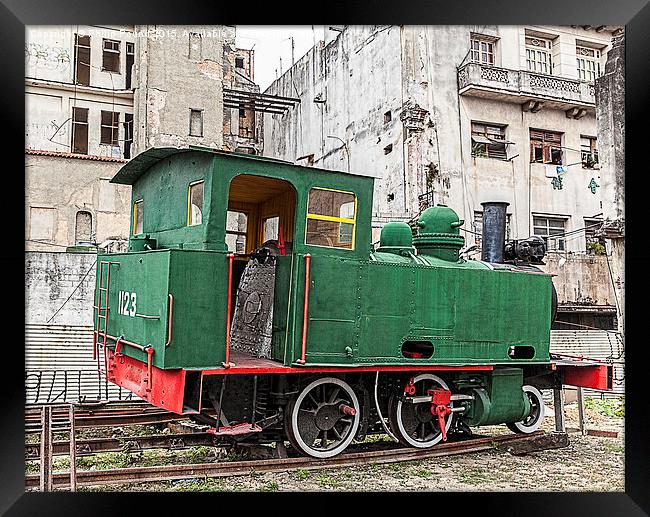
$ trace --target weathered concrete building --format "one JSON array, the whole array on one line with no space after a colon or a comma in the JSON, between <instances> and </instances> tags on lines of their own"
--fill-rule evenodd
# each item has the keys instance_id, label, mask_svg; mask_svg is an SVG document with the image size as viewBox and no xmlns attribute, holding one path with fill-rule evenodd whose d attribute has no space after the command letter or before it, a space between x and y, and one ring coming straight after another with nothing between
<instances>
[{"instance_id":1,"label":"weathered concrete building","mask_svg":"<svg viewBox=\"0 0 650 517\"><path fill-rule=\"evenodd\" d=\"M266 93L300 97L300 105L285 114L265 115L265 155L316 166L370 175L377 177L373 211L375 241L384 222L392 219L413 220L421 210L434 203L452 206L466 222L466 231L467 255L476 257L479 251L483 201L508 201L508 238L524 238L534 234L543 236L550 250L547 269L559 274L561 319L569 324L613 328L616 304L601 240L593 234L602 219L604 199L601 194L594 80L603 72L612 37L620 28L608 26L593 27L487 26L391 26L347 27L329 42L317 45L267 89Z\"/></svg>"},{"instance_id":2,"label":"weathered concrete building","mask_svg":"<svg viewBox=\"0 0 650 517\"><path fill-rule=\"evenodd\" d=\"M32 26L26 32L26 250L62 251L78 243L125 242L129 234L130 188L108 183L124 162L150 146L202 145L257 154L262 151L262 115L239 98L238 92L259 93L259 87L253 83L254 52L235 48L235 26L153 26L119 27L73 26L48 27ZM227 94L231 99L224 104L224 89L236 92Z\"/></svg>"},{"instance_id":3,"label":"weathered concrete building","mask_svg":"<svg viewBox=\"0 0 650 517\"><path fill-rule=\"evenodd\" d=\"M625 277L625 250L624 246L625 230L625 68L625 34L620 34L613 39L613 46L608 56L604 75L596 80L596 97L598 128L598 135L601 151L600 155L602 196L607 201L603 206L603 226L598 233L607 239L608 250L611 254L611 260L608 264L611 268L610 274L615 288L615 297L618 313L618 329L624 337Z\"/></svg>"},{"instance_id":4,"label":"weathered concrete building","mask_svg":"<svg viewBox=\"0 0 650 517\"><path fill-rule=\"evenodd\" d=\"M254 82L254 51L235 48L235 26L136 26L137 39L135 73L135 104L136 108L135 145L136 154L152 146L170 146L201 145L235 151L257 154L261 153L262 117L255 110L243 108L231 92L259 92L259 87Z\"/></svg>"},{"instance_id":5,"label":"weathered concrete building","mask_svg":"<svg viewBox=\"0 0 650 517\"><path fill-rule=\"evenodd\" d=\"M253 98L260 93L260 88L254 81L255 60L254 62L254 50L235 48L235 28L227 26L224 44L223 69L223 87L227 95L224 103L223 118L224 150L253 154L262 154L263 144L263 114L255 110L253 103L241 102L247 98Z\"/></svg>"},{"instance_id":6,"label":"weathered concrete building","mask_svg":"<svg viewBox=\"0 0 650 517\"><path fill-rule=\"evenodd\" d=\"M128 232L128 209L130 194L128 187L112 185L109 181L131 153L133 114L132 69L134 50L133 28L80 26L42 27L33 26L26 29L26 126L25 130L26 168L26 250L64 251L68 245L126 239Z\"/></svg>"}]
</instances>

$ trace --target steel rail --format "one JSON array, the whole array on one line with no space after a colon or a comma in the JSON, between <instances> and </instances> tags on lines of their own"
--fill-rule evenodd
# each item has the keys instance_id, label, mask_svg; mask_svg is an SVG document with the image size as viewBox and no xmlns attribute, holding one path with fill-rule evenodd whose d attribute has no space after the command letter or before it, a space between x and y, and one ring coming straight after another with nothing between
<instances>
[{"instance_id":1,"label":"steel rail","mask_svg":"<svg viewBox=\"0 0 650 517\"><path fill-rule=\"evenodd\" d=\"M85 409L75 405L75 413L80 416L122 415L135 415L139 414L164 411L169 413L169 411L150 405L135 406L120 408L116 407L112 408ZM70 404L66 404L64 407L58 406L51 407L54 415L67 415ZM39 417L40 407L37 412L32 409L27 409L25 413L26 418L34 418Z\"/></svg>"},{"instance_id":2,"label":"steel rail","mask_svg":"<svg viewBox=\"0 0 650 517\"><path fill-rule=\"evenodd\" d=\"M253 460L215 463L187 464L123 468L107 470L77 471L77 486L94 486L137 483L196 478L211 478L246 475L251 473L282 472L306 469L338 468L368 464L382 464L425 459L491 450L504 443L513 443L531 440L545 433L539 431L528 435L506 435L465 440L457 442L445 442L429 449L397 448L358 452L345 453L330 459L319 459L304 457L264 460ZM69 487L70 480L68 472L53 474L53 486L59 488ZM37 488L39 484L39 474L26 475L26 488Z\"/></svg>"},{"instance_id":3,"label":"steel rail","mask_svg":"<svg viewBox=\"0 0 650 517\"><path fill-rule=\"evenodd\" d=\"M101 414L75 415L75 423L78 428L141 425L162 423L185 419L186 417L163 410L140 411L142 412L110 414L103 413ZM26 427L26 432L39 432L41 425L40 420L34 417L26 417L25 421ZM53 417L53 424L56 425L63 423L68 423L69 419L62 414L55 414Z\"/></svg>"},{"instance_id":4,"label":"steel rail","mask_svg":"<svg viewBox=\"0 0 650 517\"><path fill-rule=\"evenodd\" d=\"M206 432L191 432L187 433L165 434L141 436L126 436L119 438L109 437L103 438L77 439L75 449L77 456L88 456L105 452L121 452L132 453L147 449L160 449L179 450L192 446L217 445L215 436ZM52 452L53 456L62 455L68 455L70 451L70 442L66 440L52 442ZM40 456L40 442L25 444L25 460L37 460Z\"/></svg>"}]
</instances>

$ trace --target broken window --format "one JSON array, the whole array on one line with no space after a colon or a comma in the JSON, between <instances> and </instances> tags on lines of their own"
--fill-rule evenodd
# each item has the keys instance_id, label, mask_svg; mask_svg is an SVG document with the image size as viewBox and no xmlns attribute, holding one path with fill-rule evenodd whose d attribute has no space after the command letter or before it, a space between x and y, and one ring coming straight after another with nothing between
<instances>
[{"instance_id":1,"label":"broken window","mask_svg":"<svg viewBox=\"0 0 650 517\"><path fill-rule=\"evenodd\" d=\"M75 244L88 243L92 243L92 214L87 211L77 211L75 219Z\"/></svg>"},{"instance_id":2,"label":"broken window","mask_svg":"<svg viewBox=\"0 0 650 517\"><path fill-rule=\"evenodd\" d=\"M392 119L392 115L390 110L384 113L384 124L385 124L389 123Z\"/></svg>"},{"instance_id":3,"label":"broken window","mask_svg":"<svg viewBox=\"0 0 650 517\"><path fill-rule=\"evenodd\" d=\"M384 153L385 155L391 153L393 148L393 146L392 144L388 144L385 148L384 146Z\"/></svg>"},{"instance_id":4,"label":"broken window","mask_svg":"<svg viewBox=\"0 0 650 517\"><path fill-rule=\"evenodd\" d=\"M474 239L475 243L480 249L481 245L482 233L483 215L483 211L474 211L474 220L472 225L474 233ZM511 214L506 214L506 240L511 239Z\"/></svg>"},{"instance_id":5,"label":"broken window","mask_svg":"<svg viewBox=\"0 0 650 517\"><path fill-rule=\"evenodd\" d=\"M236 253L245 253L246 247L247 225L247 214L243 212L233 211L228 210L226 220L226 243L229 251Z\"/></svg>"},{"instance_id":6,"label":"broken window","mask_svg":"<svg viewBox=\"0 0 650 517\"><path fill-rule=\"evenodd\" d=\"M203 137L203 110L194 109L190 109L190 119L189 136Z\"/></svg>"},{"instance_id":7,"label":"broken window","mask_svg":"<svg viewBox=\"0 0 650 517\"><path fill-rule=\"evenodd\" d=\"M86 36L75 34L75 46L74 50L75 54L74 65L74 71L75 83L79 85L86 86L90 86L90 58L91 54L90 43L90 36Z\"/></svg>"},{"instance_id":8,"label":"broken window","mask_svg":"<svg viewBox=\"0 0 650 517\"><path fill-rule=\"evenodd\" d=\"M143 200L141 199L134 203L133 214L133 234L136 235L143 233Z\"/></svg>"},{"instance_id":9,"label":"broken window","mask_svg":"<svg viewBox=\"0 0 650 517\"><path fill-rule=\"evenodd\" d=\"M189 51L188 55L189 59L193 60L198 61L202 59L202 38L201 34L195 33L189 33Z\"/></svg>"},{"instance_id":10,"label":"broken window","mask_svg":"<svg viewBox=\"0 0 650 517\"><path fill-rule=\"evenodd\" d=\"M493 158L503 160L507 159L506 146L508 143L505 138L506 125L489 124L477 122L472 122L471 130L472 132L472 156L477 157Z\"/></svg>"},{"instance_id":11,"label":"broken window","mask_svg":"<svg viewBox=\"0 0 650 517\"><path fill-rule=\"evenodd\" d=\"M601 75L600 68L601 51L596 49L586 47L576 46L576 53L578 78L582 80L592 82Z\"/></svg>"},{"instance_id":12,"label":"broken window","mask_svg":"<svg viewBox=\"0 0 650 517\"><path fill-rule=\"evenodd\" d=\"M204 180L199 180L201 181L194 182L189 185L188 192L188 226L202 224L202 216L204 193Z\"/></svg>"},{"instance_id":13,"label":"broken window","mask_svg":"<svg viewBox=\"0 0 650 517\"><path fill-rule=\"evenodd\" d=\"M595 137L581 136L581 159L583 168L592 168L598 163L598 159L597 140Z\"/></svg>"},{"instance_id":14,"label":"broken window","mask_svg":"<svg viewBox=\"0 0 650 517\"><path fill-rule=\"evenodd\" d=\"M254 138L254 111L241 108L239 110L239 136L243 138Z\"/></svg>"},{"instance_id":15,"label":"broken window","mask_svg":"<svg viewBox=\"0 0 650 517\"><path fill-rule=\"evenodd\" d=\"M470 42L470 53L471 61L478 63L489 65L494 65L495 62L494 55L495 40L491 38L482 37L478 35L472 35Z\"/></svg>"},{"instance_id":16,"label":"broken window","mask_svg":"<svg viewBox=\"0 0 650 517\"><path fill-rule=\"evenodd\" d=\"M119 128L120 113L116 112L105 111L101 110L101 132L100 143L114 146L118 146Z\"/></svg>"},{"instance_id":17,"label":"broken window","mask_svg":"<svg viewBox=\"0 0 650 517\"><path fill-rule=\"evenodd\" d=\"M235 60L235 67L238 68L243 69L244 67L244 59L241 57L236 57Z\"/></svg>"},{"instance_id":18,"label":"broken window","mask_svg":"<svg viewBox=\"0 0 650 517\"><path fill-rule=\"evenodd\" d=\"M126 42L126 66L125 89L132 89L132 69L134 62L134 43Z\"/></svg>"},{"instance_id":19,"label":"broken window","mask_svg":"<svg viewBox=\"0 0 650 517\"><path fill-rule=\"evenodd\" d=\"M529 71L552 75L552 42L553 41L541 38L527 36L525 40L526 54L526 64Z\"/></svg>"},{"instance_id":20,"label":"broken window","mask_svg":"<svg viewBox=\"0 0 650 517\"><path fill-rule=\"evenodd\" d=\"M549 164L561 165L563 162L563 153L561 143L562 137L562 133L539 130L530 129L530 161Z\"/></svg>"},{"instance_id":21,"label":"broken window","mask_svg":"<svg viewBox=\"0 0 650 517\"><path fill-rule=\"evenodd\" d=\"M131 146L133 142L133 114L125 113L124 132L124 151L123 155L125 159L130 159L130 154Z\"/></svg>"},{"instance_id":22,"label":"broken window","mask_svg":"<svg viewBox=\"0 0 650 517\"><path fill-rule=\"evenodd\" d=\"M356 211L356 198L353 193L321 188L312 188L309 193L307 220L306 244L330 247L353 249L354 245L354 234Z\"/></svg>"},{"instance_id":23,"label":"broken window","mask_svg":"<svg viewBox=\"0 0 650 517\"><path fill-rule=\"evenodd\" d=\"M72 114L72 147L71 152L78 154L88 154L88 108L81 108L73 107Z\"/></svg>"},{"instance_id":24,"label":"broken window","mask_svg":"<svg viewBox=\"0 0 650 517\"><path fill-rule=\"evenodd\" d=\"M102 69L104 71L119 73L120 71L120 42L115 40L104 39L103 42Z\"/></svg>"},{"instance_id":25,"label":"broken window","mask_svg":"<svg viewBox=\"0 0 650 517\"><path fill-rule=\"evenodd\" d=\"M565 250L565 234L566 220L562 218L533 216L533 234L542 237L548 250Z\"/></svg>"}]
</instances>

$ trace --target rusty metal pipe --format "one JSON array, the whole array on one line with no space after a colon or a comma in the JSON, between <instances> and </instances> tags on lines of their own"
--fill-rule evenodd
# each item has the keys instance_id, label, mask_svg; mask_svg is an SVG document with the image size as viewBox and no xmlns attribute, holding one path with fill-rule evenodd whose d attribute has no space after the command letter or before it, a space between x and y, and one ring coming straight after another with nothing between
<instances>
[{"instance_id":1,"label":"rusty metal pipe","mask_svg":"<svg viewBox=\"0 0 650 517\"><path fill-rule=\"evenodd\" d=\"M151 393L152 387L152 356L154 352L154 349L150 346L146 348L147 356L147 360L148 382L148 387L147 391Z\"/></svg>"}]
</instances>

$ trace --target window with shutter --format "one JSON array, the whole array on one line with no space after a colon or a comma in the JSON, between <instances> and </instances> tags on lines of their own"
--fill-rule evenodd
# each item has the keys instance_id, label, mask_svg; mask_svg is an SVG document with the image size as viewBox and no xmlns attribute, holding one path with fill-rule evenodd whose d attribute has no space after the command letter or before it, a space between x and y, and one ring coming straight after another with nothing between
<instances>
[{"instance_id":1,"label":"window with shutter","mask_svg":"<svg viewBox=\"0 0 650 517\"><path fill-rule=\"evenodd\" d=\"M530 161L533 162L553 164L561 165L563 162L563 153L561 143L562 137L562 133L530 129Z\"/></svg>"},{"instance_id":2,"label":"window with shutter","mask_svg":"<svg viewBox=\"0 0 650 517\"><path fill-rule=\"evenodd\" d=\"M476 122L472 121L472 132L471 136L472 140L472 156L477 157L493 158L503 160L507 160L506 146L507 144L505 134L506 126L502 125L487 123Z\"/></svg>"}]
</instances>

